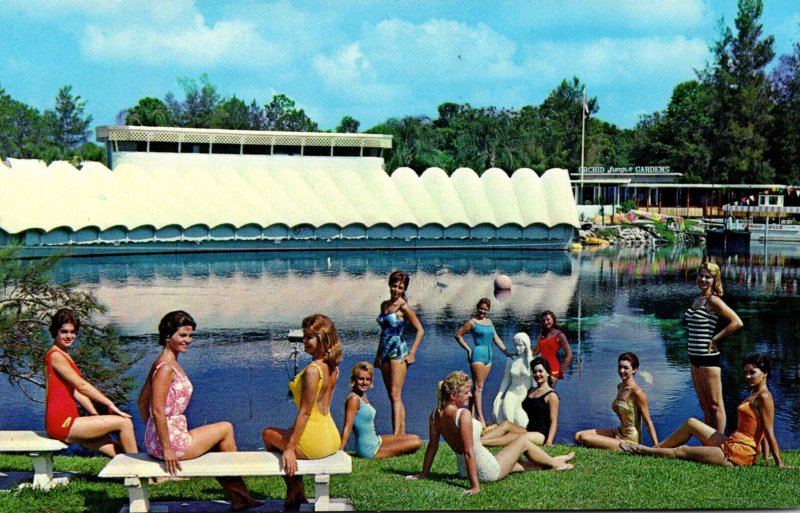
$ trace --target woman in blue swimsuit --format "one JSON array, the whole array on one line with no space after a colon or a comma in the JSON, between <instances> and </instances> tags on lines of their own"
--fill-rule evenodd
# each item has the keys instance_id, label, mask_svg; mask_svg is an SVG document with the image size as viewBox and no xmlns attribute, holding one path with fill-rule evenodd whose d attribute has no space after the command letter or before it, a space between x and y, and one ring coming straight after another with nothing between
<instances>
[{"instance_id":1,"label":"woman in blue swimsuit","mask_svg":"<svg viewBox=\"0 0 800 513\"><path fill-rule=\"evenodd\" d=\"M503 342L497 334L492 322L487 316L492 304L488 298L481 298L476 306L476 311L473 317L465 322L455 334L455 339L467 352L474 385L472 408L473 415L484 427L486 425L482 411L482 393L485 382L491 369L492 361L492 343L496 344L501 351L508 357L514 356L506 348ZM467 333L472 333L474 346L472 349L463 337Z\"/></svg>"},{"instance_id":2,"label":"woman in blue swimsuit","mask_svg":"<svg viewBox=\"0 0 800 513\"><path fill-rule=\"evenodd\" d=\"M355 434L356 455L363 458L372 459L386 458L414 452L421 447L422 443L419 436L412 434L390 435L377 435L374 422L376 411L367 398L366 392L373 386L374 367L367 362L359 362L352 368L350 380L351 392L345 404L345 416L341 439L340 450L344 450L351 433Z\"/></svg>"},{"instance_id":3,"label":"woman in blue swimsuit","mask_svg":"<svg viewBox=\"0 0 800 513\"><path fill-rule=\"evenodd\" d=\"M377 320L381 328L379 343L374 365L380 368L390 401L392 412L392 424L394 434L405 434L405 411L402 399L402 391L408 367L415 362L415 354L424 335L424 330L413 310L407 302L405 294L410 280L408 274L399 270L391 273L388 279L390 298L382 302ZM402 337L403 328L409 322L416 332L414 340L410 348Z\"/></svg>"}]
</instances>

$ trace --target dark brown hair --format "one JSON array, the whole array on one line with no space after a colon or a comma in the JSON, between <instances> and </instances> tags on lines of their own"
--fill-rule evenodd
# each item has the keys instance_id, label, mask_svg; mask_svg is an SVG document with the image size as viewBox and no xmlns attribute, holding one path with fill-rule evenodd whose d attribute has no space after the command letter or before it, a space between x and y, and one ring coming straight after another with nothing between
<instances>
[{"instance_id":1,"label":"dark brown hair","mask_svg":"<svg viewBox=\"0 0 800 513\"><path fill-rule=\"evenodd\" d=\"M196 323L190 314L181 310L170 312L163 317L160 322L158 327L159 335L158 342L161 346L165 345L167 340L172 336L182 327L187 326L191 326L193 330L196 329Z\"/></svg>"},{"instance_id":2,"label":"dark brown hair","mask_svg":"<svg viewBox=\"0 0 800 513\"><path fill-rule=\"evenodd\" d=\"M76 314L71 309L63 308L57 311L53 314L49 328L49 332L54 339L64 324L73 324L77 336L80 328L80 321Z\"/></svg>"}]
</instances>

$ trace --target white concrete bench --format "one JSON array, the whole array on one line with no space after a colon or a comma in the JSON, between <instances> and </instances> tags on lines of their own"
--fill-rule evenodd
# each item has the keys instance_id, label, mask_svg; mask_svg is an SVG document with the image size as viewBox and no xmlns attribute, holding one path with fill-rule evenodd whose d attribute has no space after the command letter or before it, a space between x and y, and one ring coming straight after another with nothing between
<instances>
[{"instance_id":1,"label":"white concrete bench","mask_svg":"<svg viewBox=\"0 0 800 513\"><path fill-rule=\"evenodd\" d=\"M221 477L232 476L243 477L284 475L280 453L261 451L259 452L218 452L208 453L196 459L181 461L182 470L175 474L180 477ZM147 513L166 510L162 508L151 508L148 495L149 478L167 477L164 462L152 458L146 454L124 454L115 456L101 471L98 476L102 478L124 478L129 497L129 513ZM297 475L314 475L315 481L313 507L315 511L352 510L352 504L347 499L331 499L329 495L329 480L331 474L349 474L352 470L351 456L340 450L335 454L326 458L314 460L297 460L298 468Z\"/></svg>"},{"instance_id":2,"label":"white concrete bench","mask_svg":"<svg viewBox=\"0 0 800 513\"><path fill-rule=\"evenodd\" d=\"M49 438L45 432L23 431L0 431L0 453L27 453L32 459L34 470L33 483L25 483L19 486L31 486L35 489L48 490L56 486L68 484L69 477L53 477L53 454L69 447L60 441Z\"/></svg>"}]
</instances>

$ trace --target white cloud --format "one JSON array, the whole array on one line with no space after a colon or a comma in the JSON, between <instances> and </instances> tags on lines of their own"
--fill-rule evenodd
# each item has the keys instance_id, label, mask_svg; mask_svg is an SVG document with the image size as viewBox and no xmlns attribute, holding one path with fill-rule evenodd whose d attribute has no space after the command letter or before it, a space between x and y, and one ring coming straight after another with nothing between
<instances>
[{"instance_id":1,"label":"white cloud","mask_svg":"<svg viewBox=\"0 0 800 513\"><path fill-rule=\"evenodd\" d=\"M669 38L642 38L620 39L604 38L586 43L573 43L561 44L549 42L539 43L532 48L526 67L531 74L548 77L551 81L578 75L584 82L610 84L622 81L644 83L659 79L674 86L680 81L694 78L694 69L702 68L708 56L707 43L700 39L688 39L682 36L676 36ZM552 59L555 54L559 59Z\"/></svg>"},{"instance_id":2,"label":"white cloud","mask_svg":"<svg viewBox=\"0 0 800 513\"><path fill-rule=\"evenodd\" d=\"M353 43L342 49L338 54L331 57L319 55L313 59L313 67L323 81L331 88L339 92L345 93L349 96L363 101L367 100L378 101L403 95L403 89L397 85L378 81L376 73L369 61L362 52L359 43Z\"/></svg>"},{"instance_id":3,"label":"white cloud","mask_svg":"<svg viewBox=\"0 0 800 513\"><path fill-rule=\"evenodd\" d=\"M127 24L123 27L88 25L81 40L82 51L90 58L96 60L109 60L115 62L135 62L151 65L164 65L179 64L185 66L205 67L219 65L234 65L246 67L259 67L263 63L275 64L284 60L284 56L276 45L270 44L261 37L255 25L249 22L237 20L219 21L212 26L207 25L201 15L195 14L193 23L189 25L139 23Z\"/></svg>"}]
</instances>

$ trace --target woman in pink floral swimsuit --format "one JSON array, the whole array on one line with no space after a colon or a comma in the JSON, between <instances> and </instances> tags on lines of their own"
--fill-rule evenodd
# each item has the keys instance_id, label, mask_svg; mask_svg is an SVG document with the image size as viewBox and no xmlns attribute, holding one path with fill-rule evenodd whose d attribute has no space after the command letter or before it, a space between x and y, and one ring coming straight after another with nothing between
<instances>
[{"instance_id":1,"label":"woman in pink floral swimsuit","mask_svg":"<svg viewBox=\"0 0 800 513\"><path fill-rule=\"evenodd\" d=\"M159 325L159 342L164 348L153 365L138 399L139 412L146 423L145 446L148 454L165 462L166 470L173 476L181 470L180 460L194 459L210 451L232 452L237 450L232 425L228 422L218 422L189 430L184 412L192 395L193 387L186 374L177 361L178 355L188 351L196 324L192 317L184 311L173 311L164 316ZM237 511L260 504L251 497L243 480L237 477L217 478L231 501L231 509Z\"/></svg>"}]
</instances>

